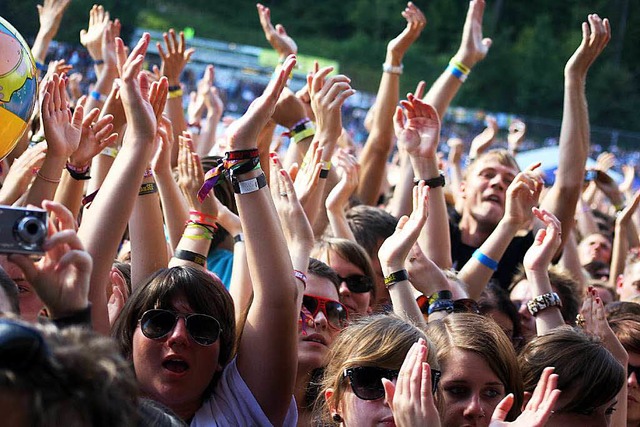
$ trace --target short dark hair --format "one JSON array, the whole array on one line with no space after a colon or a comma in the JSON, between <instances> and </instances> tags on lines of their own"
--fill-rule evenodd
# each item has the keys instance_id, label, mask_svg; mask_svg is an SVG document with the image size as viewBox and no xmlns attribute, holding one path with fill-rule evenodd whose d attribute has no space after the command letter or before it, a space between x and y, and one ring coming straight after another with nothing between
<instances>
[{"instance_id":1,"label":"short dark hair","mask_svg":"<svg viewBox=\"0 0 640 427\"><path fill-rule=\"evenodd\" d=\"M337 273L329 266L325 263L317 259L309 257L308 273L323 278L327 279L332 282L336 288L339 294L339 290L341 282L339 277Z\"/></svg>"},{"instance_id":2,"label":"short dark hair","mask_svg":"<svg viewBox=\"0 0 640 427\"><path fill-rule=\"evenodd\" d=\"M627 352L631 352L640 354L640 316L626 315L610 320L609 324L618 339Z\"/></svg>"},{"instance_id":3,"label":"short dark hair","mask_svg":"<svg viewBox=\"0 0 640 427\"><path fill-rule=\"evenodd\" d=\"M379 248L380 243L393 234L397 225L397 219L387 212L382 209L365 205L359 205L347 210L346 217L350 228L358 244L362 246L372 258L378 255L374 252Z\"/></svg>"},{"instance_id":4,"label":"short dark hair","mask_svg":"<svg viewBox=\"0 0 640 427\"><path fill-rule=\"evenodd\" d=\"M162 269L152 275L136 289L127 301L120 315L113 326L112 333L126 359L131 359L133 352L133 336L140 318L144 312L150 309L173 309L171 304L174 299L180 297L184 298L194 312L210 315L218 320L221 326L219 364L224 367L229 363L235 351L235 328L234 305L229 293L218 279L214 279L209 273L192 267L177 266L170 268ZM217 381L220 373L215 374L209 388L205 393L209 393Z\"/></svg>"},{"instance_id":5,"label":"short dark hair","mask_svg":"<svg viewBox=\"0 0 640 427\"><path fill-rule=\"evenodd\" d=\"M605 306L605 310L607 317L609 321L619 317L626 317L627 315L640 316L640 304L635 302L625 301L615 301L610 303Z\"/></svg>"},{"instance_id":6,"label":"short dark hair","mask_svg":"<svg viewBox=\"0 0 640 427\"><path fill-rule=\"evenodd\" d=\"M482 293L478 301L479 310L482 315L487 315L492 311L496 311L504 314L513 322L513 327L512 338L520 338L522 337L520 322L520 317L517 309L509 297L509 293L495 281L490 281Z\"/></svg>"}]
</instances>

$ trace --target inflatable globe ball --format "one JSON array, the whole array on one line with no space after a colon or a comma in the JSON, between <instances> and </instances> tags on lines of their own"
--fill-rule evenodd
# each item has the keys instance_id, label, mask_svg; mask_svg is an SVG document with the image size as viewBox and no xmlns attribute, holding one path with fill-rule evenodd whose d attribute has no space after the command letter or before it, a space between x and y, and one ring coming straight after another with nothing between
<instances>
[{"instance_id":1,"label":"inflatable globe ball","mask_svg":"<svg viewBox=\"0 0 640 427\"><path fill-rule=\"evenodd\" d=\"M4 19L0 16L0 160L7 156L18 142L26 130L36 102L37 92L37 77L35 63L29 47L21 35Z\"/></svg>"}]
</instances>

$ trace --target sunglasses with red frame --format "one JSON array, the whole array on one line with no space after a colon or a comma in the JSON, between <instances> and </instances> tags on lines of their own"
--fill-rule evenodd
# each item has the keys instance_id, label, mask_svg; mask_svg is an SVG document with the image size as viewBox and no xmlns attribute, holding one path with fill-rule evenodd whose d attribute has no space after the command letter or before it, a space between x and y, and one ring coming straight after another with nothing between
<instances>
[{"instance_id":1,"label":"sunglasses with red frame","mask_svg":"<svg viewBox=\"0 0 640 427\"><path fill-rule=\"evenodd\" d=\"M323 313L331 327L338 330L344 329L348 323L348 316L346 307L339 302L334 300L317 296L304 294L302 303L303 307L307 309L312 317L314 318L320 310Z\"/></svg>"}]
</instances>

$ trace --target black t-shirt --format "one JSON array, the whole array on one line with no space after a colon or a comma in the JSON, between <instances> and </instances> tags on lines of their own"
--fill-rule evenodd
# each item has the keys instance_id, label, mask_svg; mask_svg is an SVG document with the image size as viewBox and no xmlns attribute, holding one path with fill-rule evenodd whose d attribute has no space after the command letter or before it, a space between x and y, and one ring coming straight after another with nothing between
<instances>
[{"instance_id":1,"label":"black t-shirt","mask_svg":"<svg viewBox=\"0 0 640 427\"><path fill-rule=\"evenodd\" d=\"M492 278L498 282L502 288L508 289L511 283L512 278L516 272L518 267L522 262L526 252L534 242L534 237L532 231L523 236L513 238L498 265L498 269L494 273ZM473 252L478 248L466 245L462 242L459 224L461 217L457 212L449 210L449 223L453 268L459 271L472 256Z\"/></svg>"}]
</instances>

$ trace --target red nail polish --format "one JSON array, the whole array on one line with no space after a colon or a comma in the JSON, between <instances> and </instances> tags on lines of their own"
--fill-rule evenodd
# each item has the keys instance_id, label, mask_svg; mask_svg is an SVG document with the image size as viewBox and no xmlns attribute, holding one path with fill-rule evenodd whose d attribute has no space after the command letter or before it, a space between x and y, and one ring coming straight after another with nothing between
<instances>
[{"instance_id":1,"label":"red nail polish","mask_svg":"<svg viewBox=\"0 0 640 427\"><path fill-rule=\"evenodd\" d=\"M277 154L273 152L271 152L270 154L269 152L269 157L273 159L273 158L277 157Z\"/></svg>"},{"instance_id":2,"label":"red nail polish","mask_svg":"<svg viewBox=\"0 0 640 427\"><path fill-rule=\"evenodd\" d=\"M596 297L596 302L599 304L601 301L599 297Z\"/></svg>"}]
</instances>

